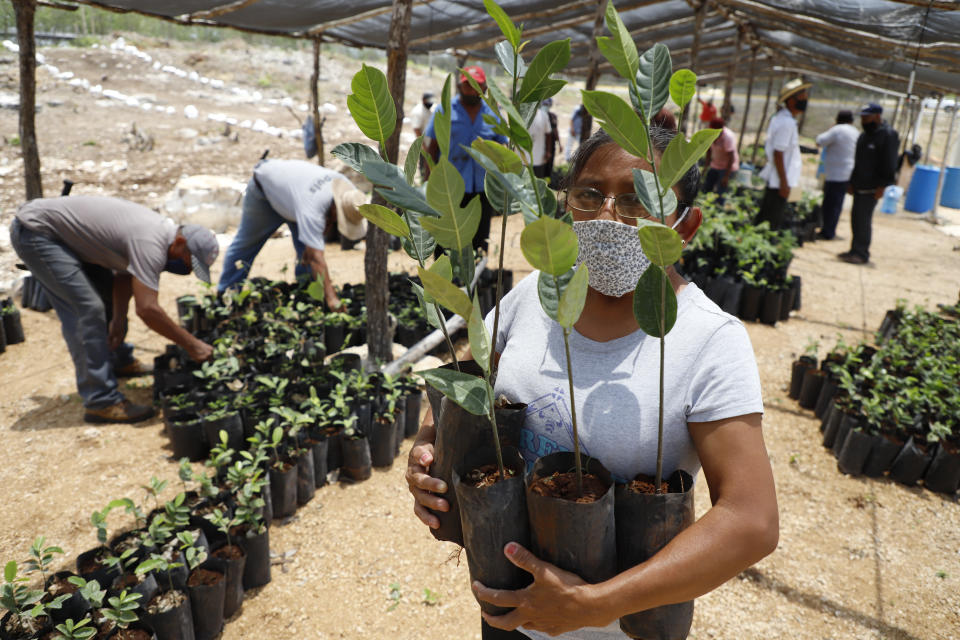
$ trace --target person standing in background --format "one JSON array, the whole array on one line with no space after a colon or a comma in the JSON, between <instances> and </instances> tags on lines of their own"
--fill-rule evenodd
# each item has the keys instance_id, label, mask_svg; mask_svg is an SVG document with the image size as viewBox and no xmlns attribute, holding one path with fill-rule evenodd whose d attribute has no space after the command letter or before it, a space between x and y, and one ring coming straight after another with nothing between
<instances>
[{"instance_id":1,"label":"person standing in background","mask_svg":"<svg viewBox=\"0 0 960 640\"><path fill-rule=\"evenodd\" d=\"M532 161L534 173L538 178L547 178L549 175L547 161L550 143L550 122L546 105L542 105L537 111L529 130L533 142L532 149Z\"/></svg>"},{"instance_id":2,"label":"person standing in background","mask_svg":"<svg viewBox=\"0 0 960 640\"><path fill-rule=\"evenodd\" d=\"M583 123L583 118L586 112L585 107L581 104L576 108L571 117L570 126L568 136L568 143L565 154L565 158L568 164L574 153L579 146L581 138Z\"/></svg>"},{"instance_id":3,"label":"person standing in background","mask_svg":"<svg viewBox=\"0 0 960 640\"><path fill-rule=\"evenodd\" d=\"M840 110L837 115L835 125L816 137L816 144L823 149L823 157L824 179L822 208L823 224L817 236L819 239L830 240L835 238L836 227L840 217L845 196L854 164L854 159L859 132L852 124L854 115L848 110Z\"/></svg>"},{"instance_id":4,"label":"person standing in background","mask_svg":"<svg viewBox=\"0 0 960 640\"><path fill-rule=\"evenodd\" d=\"M877 203L883 195L885 188L895 182L899 147L898 134L882 119L882 106L872 102L863 107L860 113L863 132L858 138L853 169L847 191L853 195L851 214L852 239L850 251L839 254L838 259L852 264L863 265L869 262L869 248L872 237L872 215Z\"/></svg>"},{"instance_id":5,"label":"person standing in background","mask_svg":"<svg viewBox=\"0 0 960 640\"><path fill-rule=\"evenodd\" d=\"M448 159L464 179L465 193L460 205L465 208L474 197L479 197L481 205L481 220L472 242L474 249L487 250L490 225L493 208L484 191L485 170L462 147L469 147L476 138L492 140L506 145L506 137L494 132L492 122L499 122L499 115L483 102L481 95L473 88L465 76L460 75L457 87L457 95L451 100L450 143ZM424 133L431 138L424 146L435 160L439 159L440 149L437 143L434 128L435 119L431 119ZM469 66L463 69L480 87L482 91L486 92L486 74L480 66ZM442 106L438 106L436 113L442 112Z\"/></svg>"},{"instance_id":6,"label":"person standing in background","mask_svg":"<svg viewBox=\"0 0 960 640\"><path fill-rule=\"evenodd\" d=\"M703 189L705 193L717 193L720 197L717 202L723 203L722 194L727 190L730 179L735 176L739 168L739 155L737 149L736 136L725 124L724 119L718 117L710 121L710 129L720 129L721 133L711 145L705 157L705 163L708 168Z\"/></svg>"},{"instance_id":7,"label":"person standing in background","mask_svg":"<svg viewBox=\"0 0 960 640\"><path fill-rule=\"evenodd\" d=\"M563 146L560 137L558 126L558 119L556 114L549 110L553 103L552 98L546 98L542 104L542 108L547 114L549 121L549 129L546 142L545 156L546 172L545 178L552 178L557 149L558 145L561 153L563 152Z\"/></svg>"},{"instance_id":8,"label":"person standing in background","mask_svg":"<svg viewBox=\"0 0 960 640\"><path fill-rule=\"evenodd\" d=\"M410 116L412 128L415 136L421 136L424 132L431 121L434 103L432 102L433 96L433 92L423 92L421 102L416 105L413 109ZM422 180L426 179L426 159L421 155L418 163L420 175Z\"/></svg>"},{"instance_id":9,"label":"person standing in background","mask_svg":"<svg viewBox=\"0 0 960 640\"><path fill-rule=\"evenodd\" d=\"M759 175L766 181L766 188L757 218L757 223L768 222L773 229L782 229L786 227L785 213L786 203L791 189L799 184L802 168L799 144L799 137L796 117L806 110L808 97L807 89L812 85L798 78L789 81L782 87L777 102L783 106L771 119L766 135L766 163Z\"/></svg>"}]
</instances>

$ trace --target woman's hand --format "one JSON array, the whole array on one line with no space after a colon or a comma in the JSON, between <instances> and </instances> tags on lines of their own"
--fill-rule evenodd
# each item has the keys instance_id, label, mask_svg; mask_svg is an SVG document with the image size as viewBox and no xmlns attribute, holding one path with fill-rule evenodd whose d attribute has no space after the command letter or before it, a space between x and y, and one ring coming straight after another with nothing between
<instances>
[{"instance_id":1,"label":"woman's hand","mask_svg":"<svg viewBox=\"0 0 960 640\"><path fill-rule=\"evenodd\" d=\"M490 626L507 630L513 630L520 626L553 635L591 626L600 627L606 626L613 618L607 619L600 608L601 604L592 599L589 585L578 576L540 559L522 546L511 541L504 547L504 554L515 565L532 574L534 582L526 588L513 591L488 588L475 580L471 586L478 599L503 607L515 607L513 611L501 616L492 616L483 612L483 617Z\"/></svg>"},{"instance_id":2,"label":"woman's hand","mask_svg":"<svg viewBox=\"0 0 960 640\"><path fill-rule=\"evenodd\" d=\"M435 425L427 424L425 420L418 433L408 457L408 465L405 476L409 489L415 500L414 507L414 512L423 523L434 529L439 528L440 524L439 519L428 510L444 512L449 511L449 505L447 501L435 494L445 494L448 488L445 482L439 479L431 477L428 472L430 466L434 460L434 444L436 436ZM428 411L427 420L431 417Z\"/></svg>"}]
</instances>

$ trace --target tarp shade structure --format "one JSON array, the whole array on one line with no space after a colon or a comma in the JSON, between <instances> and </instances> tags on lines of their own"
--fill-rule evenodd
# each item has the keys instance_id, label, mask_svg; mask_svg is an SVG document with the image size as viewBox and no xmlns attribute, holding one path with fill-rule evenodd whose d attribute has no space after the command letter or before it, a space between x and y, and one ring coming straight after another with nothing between
<instances>
[{"instance_id":1,"label":"tarp shade structure","mask_svg":"<svg viewBox=\"0 0 960 640\"><path fill-rule=\"evenodd\" d=\"M845 78L900 92L905 91L911 70L916 68L915 93L960 92L960 0L708 0L709 10L703 26L697 71L715 70L730 62L738 27L744 30L744 47L758 47L757 73L770 73L774 66L807 69L812 73ZM77 3L156 16L187 24L205 24L294 37L316 37L362 47L385 48L389 29L391 1L382 0L72 0ZM411 52L462 50L477 58L492 58L492 46L500 37L499 30L486 13L481 0L414 0L409 40ZM530 55L549 41L571 37L573 56L568 71L585 75L588 69L588 45L598 0L504 0L499 4L518 22L523 22ZM615 4L642 49L658 41L667 44L675 54L675 67L688 66L697 0L618 0ZM737 75L746 76L748 65L741 65Z\"/></svg>"}]
</instances>

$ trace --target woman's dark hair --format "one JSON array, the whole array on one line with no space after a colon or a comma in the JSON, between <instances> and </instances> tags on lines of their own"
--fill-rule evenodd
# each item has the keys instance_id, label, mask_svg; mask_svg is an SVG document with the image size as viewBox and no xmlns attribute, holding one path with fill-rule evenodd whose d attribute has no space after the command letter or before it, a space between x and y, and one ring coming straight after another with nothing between
<instances>
[{"instance_id":1,"label":"woman's dark hair","mask_svg":"<svg viewBox=\"0 0 960 640\"><path fill-rule=\"evenodd\" d=\"M573 185L594 153L603 146L616 143L603 129L599 129L588 138L578 149L574 155L569 173L560 185L562 189L568 188ZM692 205L699 191L700 173L698 166L694 164L679 181L680 200ZM662 153L678 131L664 128L653 124L649 128L651 140L656 151Z\"/></svg>"}]
</instances>

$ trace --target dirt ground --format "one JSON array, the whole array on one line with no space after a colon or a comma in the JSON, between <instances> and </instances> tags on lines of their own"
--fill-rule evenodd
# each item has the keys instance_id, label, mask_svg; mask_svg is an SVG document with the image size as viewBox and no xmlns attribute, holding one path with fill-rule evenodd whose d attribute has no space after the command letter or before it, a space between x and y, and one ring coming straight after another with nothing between
<instances>
[{"instance_id":1,"label":"dirt ground","mask_svg":"<svg viewBox=\"0 0 960 640\"><path fill-rule=\"evenodd\" d=\"M873 264L864 268L842 263L834 256L849 247L844 240L808 244L797 251L790 271L803 277L803 309L775 327L748 323L764 386L766 439L777 483L781 522L780 545L774 554L698 601L691 638L944 640L960 638L960 505L956 499L886 481L841 476L831 455L819 445L818 422L786 396L790 363L810 340L820 340L822 356L840 334L848 341L869 336L898 297L927 307L956 300L960 281L960 242L910 213L878 214L874 218ZM291 520L271 528L271 547L277 558L271 584L247 594L242 613L227 623L222 638L366 638L436 640L479 638L479 612L469 590L467 569L451 543L437 543L413 515L400 458L390 470L378 470L364 484L327 486ZM0 560L23 560L35 535L62 546L68 560L97 543L88 515L121 495L141 500L151 475L171 481L165 499L177 491L176 468L158 418L137 426L85 426L69 357L54 313L22 312L27 341L0 355L0 485L6 498L0 504ZM105 76L126 94L149 94L178 108L176 117L117 104L100 105L94 97L40 72L38 122L47 193L58 193L62 177L79 181L74 193L110 193L156 206L181 174L211 173L245 180L252 163L267 146L275 157L301 157L300 142L242 130L238 141L201 145L176 133L187 126L216 139L224 125L180 115L187 104L244 118L262 117L279 126L296 126L281 106L269 109L221 94L181 78L152 71L149 64L101 50L46 49L47 61L93 81ZM143 48L157 59L282 99L285 85L299 89L308 74L305 53L250 50L236 41L219 46L216 65L209 57L189 65L190 48ZM340 109L327 125L328 145L357 136L344 117L349 62L324 61L325 97ZM272 239L254 266L255 275L277 276L293 259L289 238ZM339 283L362 281L363 252L328 248L332 277ZM2 176L0 199L3 227L23 194L19 169ZM163 349L164 341L132 316L129 336L146 360ZM172 314L176 295L200 290L194 279L163 275L160 300ZM519 249L520 219L510 219L505 262L521 276L527 270ZM133 123L156 137L152 152L132 151L122 139ZM16 93L16 67L9 53L0 60L0 90ZM415 96L432 82L425 69L413 69L407 95ZM126 384L129 397L147 401L149 378ZM16 110L1 110L0 129L9 138L16 129ZM15 147L0 149L0 167L18 162ZM705 484L697 492L698 515L710 508ZM391 271L410 266L404 256L391 255ZM848 213L840 223L840 236L849 240ZM109 522L113 531L129 524L119 515ZM270 88L257 80L269 74Z\"/></svg>"}]
</instances>

